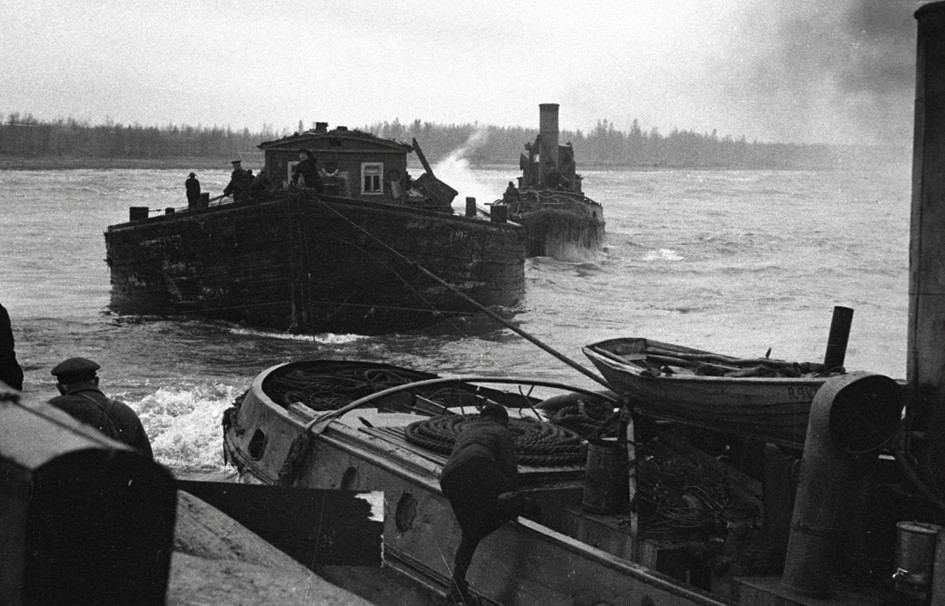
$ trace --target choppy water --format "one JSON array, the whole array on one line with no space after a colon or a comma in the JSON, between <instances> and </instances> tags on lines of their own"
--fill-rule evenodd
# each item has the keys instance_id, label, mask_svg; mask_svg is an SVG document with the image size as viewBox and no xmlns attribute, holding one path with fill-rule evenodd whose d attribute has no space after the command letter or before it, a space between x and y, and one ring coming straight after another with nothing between
<instances>
[{"instance_id":1,"label":"choppy water","mask_svg":"<svg viewBox=\"0 0 945 606\"><path fill-rule=\"evenodd\" d=\"M524 330L589 368L580 347L594 341L623 336L643 336L734 355L764 355L801 361L822 359L834 304L856 309L845 365L901 378L905 375L906 353L910 171L908 160L884 169L829 171L584 171L586 193L604 204L608 236L603 252L565 262L544 257L526 262L527 297L516 319ZM343 335L294 336L266 333L221 323L116 317L107 310L110 286L102 233L109 224L126 221L129 206L183 206L184 170L0 171L0 301L9 309L29 397L44 400L56 394L50 368L66 356L81 355L100 362L103 389L127 402L140 413L160 461L180 472L214 471L222 468L220 414L263 368L301 356L330 355L389 362L437 372L536 376L595 387L593 382L510 331L492 327L489 320L457 323L425 332L374 337ZM465 170L460 165L437 168L437 176L484 202L495 198L515 171L514 167ZM199 174L205 191L222 192L227 171Z\"/></svg>"}]
</instances>

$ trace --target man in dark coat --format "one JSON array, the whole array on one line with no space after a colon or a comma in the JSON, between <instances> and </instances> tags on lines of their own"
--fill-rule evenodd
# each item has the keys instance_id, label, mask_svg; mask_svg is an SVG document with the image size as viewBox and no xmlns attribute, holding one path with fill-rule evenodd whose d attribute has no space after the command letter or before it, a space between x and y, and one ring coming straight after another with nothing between
<instances>
[{"instance_id":1,"label":"man in dark coat","mask_svg":"<svg viewBox=\"0 0 945 606\"><path fill-rule=\"evenodd\" d=\"M483 408L478 419L466 423L456 440L451 454L441 474L440 483L443 493L449 501L462 531L461 541L455 556L453 575L448 597L455 603L468 604L475 603L469 593L466 575L475 551L480 541L509 521L518 517L522 503L517 497L517 469L513 436L508 426L508 414L504 407L490 403Z\"/></svg>"},{"instance_id":2,"label":"man in dark coat","mask_svg":"<svg viewBox=\"0 0 945 606\"><path fill-rule=\"evenodd\" d=\"M300 162L295 166L292 174L291 183L298 186L301 177L302 182L301 186L315 191L315 193L322 193L324 188L323 182L318 172L317 165L317 161L312 152L308 150L302 150L299 155Z\"/></svg>"},{"instance_id":3,"label":"man in dark coat","mask_svg":"<svg viewBox=\"0 0 945 606\"><path fill-rule=\"evenodd\" d=\"M57 388L62 395L52 398L48 403L64 411L79 421L92 426L109 437L128 445L149 458L153 458L152 449L147 435L139 418L132 409L120 401L108 397L98 388L99 382L96 372L100 367L96 362L80 357L66 359L50 371L58 379Z\"/></svg>"},{"instance_id":4,"label":"man in dark coat","mask_svg":"<svg viewBox=\"0 0 945 606\"><path fill-rule=\"evenodd\" d=\"M14 338L12 332L10 317L6 309L0 304L0 381L21 392L23 388L23 372L16 358L14 346Z\"/></svg>"},{"instance_id":5,"label":"man in dark coat","mask_svg":"<svg viewBox=\"0 0 945 606\"><path fill-rule=\"evenodd\" d=\"M188 179L185 182L185 186L188 203L188 208L196 208L199 203L201 191L200 182L196 177L195 173L191 172Z\"/></svg>"},{"instance_id":6,"label":"man in dark coat","mask_svg":"<svg viewBox=\"0 0 945 606\"><path fill-rule=\"evenodd\" d=\"M249 186L252 182L252 176L245 170L241 167L241 159L232 161L233 170L231 173L231 180L225 188L223 195L226 196L232 195L235 201L241 201L247 196Z\"/></svg>"}]
</instances>

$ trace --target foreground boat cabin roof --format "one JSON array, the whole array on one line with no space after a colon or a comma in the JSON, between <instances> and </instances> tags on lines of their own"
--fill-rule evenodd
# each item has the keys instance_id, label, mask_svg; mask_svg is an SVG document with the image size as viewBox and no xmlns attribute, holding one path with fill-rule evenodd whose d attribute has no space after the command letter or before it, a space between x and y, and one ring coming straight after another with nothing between
<instances>
[{"instance_id":1,"label":"foreground boat cabin roof","mask_svg":"<svg viewBox=\"0 0 945 606\"><path fill-rule=\"evenodd\" d=\"M293 169L299 161L299 155L304 149L313 153L327 186L335 190L330 193L377 202L393 202L402 200L409 185L407 178L407 154L413 150L411 145L388 139L381 138L369 133L357 130L350 130L343 126L328 130L327 123L317 123L315 129L297 133L275 140L261 143L258 148L264 151L266 176L274 183L286 185L290 184Z\"/></svg>"}]
</instances>

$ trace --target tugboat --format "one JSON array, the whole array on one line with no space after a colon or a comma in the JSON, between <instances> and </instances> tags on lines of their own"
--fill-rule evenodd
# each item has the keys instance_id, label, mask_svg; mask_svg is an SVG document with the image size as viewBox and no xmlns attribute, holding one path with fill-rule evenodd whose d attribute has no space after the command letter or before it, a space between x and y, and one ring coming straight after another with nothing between
<instances>
[{"instance_id":1,"label":"tugboat","mask_svg":"<svg viewBox=\"0 0 945 606\"><path fill-rule=\"evenodd\" d=\"M602 205L583 195L582 176L577 174L573 148L570 142L564 145L559 145L558 104L546 103L540 105L539 133L534 142L525 144L526 153L519 156L522 173L517 186L511 181L502 199L495 202L492 207L494 213L497 206L506 206L509 219L524 226L526 231L526 257L547 256L565 259L572 258L574 249L598 250L604 239L605 224Z\"/></svg>"},{"instance_id":2,"label":"tugboat","mask_svg":"<svg viewBox=\"0 0 945 606\"><path fill-rule=\"evenodd\" d=\"M456 315L478 312L479 306L513 308L524 295L523 229L512 223L453 214L450 203L457 192L427 171L414 181L406 172L407 154L418 147L342 127L328 130L327 123L317 123L315 129L258 145L265 153L264 181L273 185L261 191L238 192L233 202L211 205L205 196L203 203L187 209L169 208L160 216L150 216L147 207L131 207L130 221L108 227L105 238L112 285L111 308L121 313L168 315L188 314L243 323L252 327L306 333L324 332L374 334L415 328ZM323 185L322 191L292 185L293 171L306 151L315 159Z\"/></svg>"}]
</instances>

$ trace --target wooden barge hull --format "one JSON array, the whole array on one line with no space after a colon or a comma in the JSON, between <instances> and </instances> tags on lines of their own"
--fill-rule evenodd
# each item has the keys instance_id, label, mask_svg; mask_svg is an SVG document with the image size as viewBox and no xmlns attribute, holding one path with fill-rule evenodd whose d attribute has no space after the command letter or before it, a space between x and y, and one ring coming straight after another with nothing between
<instances>
[{"instance_id":1,"label":"wooden barge hull","mask_svg":"<svg viewBox=\"0 0 945 606\"><path fill-rule=\"evenodd\" d=\"M616 351L632 341L645 343L681 353L699 355L709 352L651 340L633 339L615 339L587 346L582 351L599 370L614 391L630 397L636 409L647 415L799 449L803 448L810 409L814 396L828 378L824 377L739 377L687 375L651 376L644 372L646 367L621 358Z\"/></svg>"},{"instance_id":2,"label":"wooden barge hull","mask_svg":"<svg viewBox=\"0 0 945 606\"><path fill-rule=\"evenodd\" d=\"M481 542L469 573L470 584L486 603L514 606L651 604L655 606L709 605L718 606L730 603L687 586L674 579L619 556L602 544L600 548L551 527L566 528L569 513L563 503L580 503L584 468L536 468L519 466L522 487L542 508L542 524L522 517L506 525ZM336 421L319 434L298 470L294 485L307 487L383 491L385 504L384 541L385 564L406 581L444 592L461 535L447 499L440 492L438 477L446 458L404 441L402 429ZM284 462L292 458L292 442L315 417L302 407L283 407L269 400L262 387L272 369L258 376L224 435L225 452L246 480L277 484ZM347 588L358 593L357 581ZM602 536L600 543L607 543L612 537Z\"/></svg>"},{"instance_id":3,"label":"wooden barge hull","mask_svg":"<svg viewBox=\"0 0 945 606\"><path fill-rule=\"evenodd\" d=\"M326 196L304 198L299 195L252 203L236 203L182 212L110 226L105 234L107 259L111 272L112 308L121 313L168 315L189 314L243 323L260 328L310 333L329 332L381 333L421 326L447 316L477 311L473 305L415 267L414 262L482 305L514 307L524 295L524 259L521 227L344 198Z\"/></svg>"}]
</instances>

